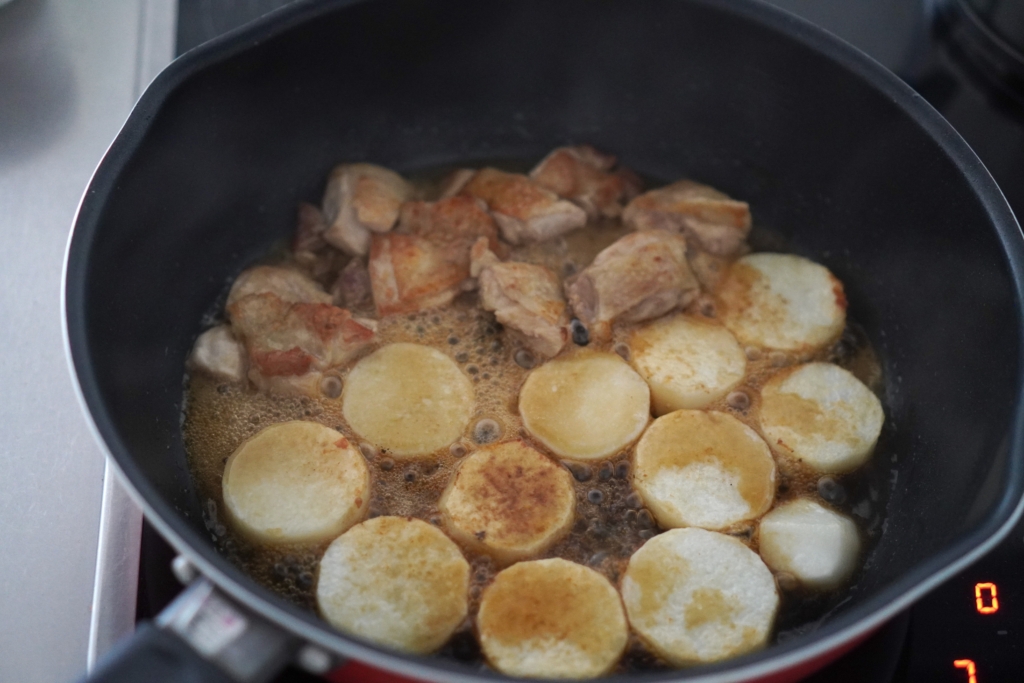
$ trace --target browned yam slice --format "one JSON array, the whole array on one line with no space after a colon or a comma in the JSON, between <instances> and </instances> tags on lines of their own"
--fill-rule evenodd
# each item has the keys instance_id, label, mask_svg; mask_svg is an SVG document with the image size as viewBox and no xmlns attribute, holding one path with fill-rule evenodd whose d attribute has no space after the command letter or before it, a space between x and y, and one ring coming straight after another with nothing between
<instances>
[{"instance_id":1,"label":"browned yam slice","mask_svg":"<svg viewBox=\"0 0 1024 683\"><path fill-rule=\"evenodd\" d=\"M839 337L845 325L847 303L842 283L824 266L792 254L758 253L742 257L730 267L715 293L721 320L742 344L797 353L806 357L829 345Z\"/></svg>"},{"instance_id":2,"label":"browned yam slice","mask_svg":"<svg viewBox=\"0 0 1024 683\"><path fill-rule=\"evenodd\" d=\"M559 456L580 460L594 460L606 457L629 445L640 436L650 419L650 391L643 379L616 354L584 350L570 356L552 360L532 370L519 394L519 410L525 429L548 449Z\"/></svg>"},{"instance_id":3,"label":"browned yam slice","mask_svg":"<svg viewBox=\"0 0 1024 683\"><path fill-rule=\"evenodd\" d=\"M465 619L468 609L469 565L456 545L440 529L420 520L386 516L372 519L357 525L331 543L321 560L316 591L317 604L323 617L338 629L384 646L411 653L427 654L442 646Z\"/></svg>"},{"instance_id":4,"label":"browned yam slice","mask_svg":"<svg viewBox=\"0 0 1024 683\"><path fill-rule=\"evenodd\" d=\"M520 441L512 441L479 449L463 460L444 493L439 506L450 534L463 545L491 555L502 565L538 555L562 537L573 524L576 501L570 473L543 454Z\"/></svg>"},{"instance_id":5,"label":"browned yam slice","mask_svg":"<svg viewBox=\"0 0 1024 683\"><path fill-rule=\"evenodd\" d=\"M575 679L596 677L608 673L622 655L628 640L628 627L618 593L608 579L590 568L559 558L519 563L501 572L483 594L477 621L482 649L490 664L500 671L513 676Z\"/></svg>"},{"instance_id":6,"label":"browned yam slice","mask_svg":"<svg viewBox=\"0 0 1024 683\"><path fill-rule=\"evenodd\" d=\"M264 543L304 543L329 541L366 516L369 505L369 472L362 455L342 434L319 423L303 421L292 421L271 425L243 443L226 462L223 478L223 497L230 521L237 531L250 538Z\"/></svg>"},{"instance_id":7,"label":"browned yam slice","mask_svg":"<svg viewBox=\"0 0 1024 683\"><path fill-rule=\"evenodd\" d=\"M651 539L631 557L621 584L622 595L631 626L646 645L676 667L719 661L764 647L770 633L779 604L775 578L758 555L736 539L723 534L694 528L670 530Z\"/></svg>"},{"instance_id":8,"label":"browned yam slice","mask_svg":"<svg viewBox=\"0 0 1024 683\"><path fill-rule=\"evenodd\" d=\"M359 361L349 373L343 389L343 414L350 427L363 438L398 458L426 455L448 446L462 435L472 417L475 406L475 395L471 381L451 358L434 348L418 344L398 343L384 346Z\"/></svg>"}]
</instances>

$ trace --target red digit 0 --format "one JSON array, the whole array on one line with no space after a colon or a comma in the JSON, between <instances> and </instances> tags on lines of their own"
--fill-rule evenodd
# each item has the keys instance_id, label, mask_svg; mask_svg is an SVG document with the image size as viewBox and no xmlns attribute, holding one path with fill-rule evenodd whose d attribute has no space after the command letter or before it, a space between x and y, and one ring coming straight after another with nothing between
<instances>
[{"instance_id":1,"label":"red digit 0","mask_svg":"<svg viewBox=\"0 0 1024 683\"><path fill-rule=\"evenodd\" d=\"M977 683L976 666L973 660L966 659L954 660L954 665L956 668L965 669L968 676L968 680L967 683Z\"/></svg>"},{"instance_id":2,"label":"red digit 0","mask_svg":"<svg viewBox=\"0 0 1024 683\"><path fill-rule=\"evenodd\" d=\"M996 584L988 582L975 584L976 609L980 614L991 614L997 612L999 608ZM988 599L988 604L986 604L986 596Z\"/></svg>"}]
</instances>

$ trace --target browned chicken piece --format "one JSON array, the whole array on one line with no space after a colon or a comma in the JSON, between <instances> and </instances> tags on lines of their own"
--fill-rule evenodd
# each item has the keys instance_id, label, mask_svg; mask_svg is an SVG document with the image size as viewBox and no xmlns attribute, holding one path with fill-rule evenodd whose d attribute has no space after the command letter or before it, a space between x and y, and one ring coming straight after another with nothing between
<instances>
[{"instance_id":1,"label":"browned chicken piece","mask_svg":"<svg viewBox=\"0 0 1024 683\"><path fill-rule=\"evenodd\" d=\"M372 306L373 302L369 272L367 267L360 258L353 258L340 272L331 290L334 305L351 310L363 309Z\"/></svg>"},{"instance_id":2,"label":"browned chicken piece","mask_svg":"<svg viewBox=\"0 0 1024 683\"><path fill-rule=\"evenodd\" d=\"M444 305L452 301L459 292L461 283L469 276L468 265L460 262L464 260L449 250L417 235L391 233L384 235L374 235L369 262L369 277L378 317L396 313L408 313Z\"/></svg>"},{"instance_id":3,"label":"browned chicken piece","mask_svg":"<svg viewBox=\"0 0 1024 683\"><path fill-rule=\"evenodd\" d=\"M329 245L323 238L327 226L322 214L318 208L307 203L300 203L298 209L297 222L292 241L292 250L295 263L315 281L326 284L334 281L339 268L345 264L347 257Z\"/></svg>"},{"instance_id":4,"label":"browned chicken piece","mask_svg":"<svg viewBox=\"0 0 1024 683\"><path fill-rule=\"evenodd\" d=\"M326 246L324 235L327 225L323 215L317 207L301 201L298 206L296 227L292 241L292 251L297 255L301 253L315 252Z\"/></svg>"},{"instance_id":5,"label":"browned chicken piece","mask_svg":"<svg viewBox=\"0 0 1024 683\"><path fill-rule=\"evenodd\" d=\"M244 342L250 367L249 378L258 386L266 390L316 396L319 385L319 374L346 362L370 343L375 335L375 322L354 319L349 311L324 303L289 302L270 292L242 296L227 307L234 334Z\"/></svg>"},{"instance_id":6,"label":"browned chicken piece","mask_svg":"<svg viewBox=\"0 0 1024 683\"><path fill-rule=\"evenodd\" d=\"M530 172L530 178L543 187L576 204L585 210L589 218L594 219L601 216L616 217L621 215L624 204L637 195L640 189L639 179L629 171L624 170L612 172L617 158L602 153L586 144L581 146L556 148Z\"/></svg>"},{"instance_id":7,"label":"browned chicken piece","mask_svg":"<svg viewBox=\"0 0 1024 683\"><path fill-rule=\"evenodd\" d=\"M576 315L589 329L591 336L601 339L609 339L613 322L636 322L657 317L679 307L685 306L699 294L699 285L686 261L686 241L683 236L665 231L644 231L626 235L599 253L591 264L565 284L568 299Z\"/></svg>"},{"instance_id":8,"label":"browned chicken piece","mask_svg":"<svg viewBox=\"0 0 1024 683\"><path fill-rule=\"evenodd\" d=\"M497 224L482 201L469 196L456 196L434 202L412 201L403 205L398 226L394 232L373 238L369 263L369 280L378 315L412 312L447 304L459 293L462 283L469 278L470 248L475 240L482 237L496 249L500 248Z\"/></svg>"},{"instance_id":9,"label":"browned chicken piece","mask_svg":"<svg viewBox=\"0 0 1024 683\"><path fill-rule=\"evenodd\" d=\"M291 268L275 266L255 266L244 271L236 278L228 295L227 306L249 295L261 293L272 293L286 302L297 303L331 303L332 297L320 285L301 272Z\"/></svg>"},{"instance_id":10,"label":"browned chicken piece","mask_svg":"<svg viewBox=\"0 0 1024 683\"><path fill-rule=\"evenodd\" d=\"M687 254L687 259L691 270L705 292L713 292L724 275L732 261L732 259L714 255L700 250L688 249Z\"/></svg>"},{"instance_id":11,"label":"browned chicken piece","mask_svg":"<svg viewBox=\"0 0 1024 683\"><path fill-rule=\"evenodd\" d=\"M471 274L478 279L480 303L485 310L493 311L497 320L513 335L519 337L523 345L541 357L550 358L558 354L568 340L568 319L566 303L561 291L561 284L557 275L543 266L517 262L501 262L490 248L486 238L479 238L472 248Z\"/></svg>"},{"instance_id":12,"label":"browned chicken piece","mask_svg":"<svg viewBox=\"0 0 1024 683\"><path fill-rule=\"evenodd\" d=\"M229 326L221 324L209 329L200 334L194 345L188 361L189 370L204 372L217 378L229 381L241 381L246 375L246 360L244 347L234 336Z\"/></svg>"},{"instance_id":13,"label":"browned chicken piece","mask_svg":"<svg viewBox=\"0 0 1024 683\"><path fill-rule=\"evenodd\" d=\"M484 200L494 217L505 240L516 245L541 241L555 237L585 225L587 218L585 211L568 201L559 199L557 195L541 186L524 175L503 172L492 168L485 168L475 174L462 190L463 194Z\"/></svg>"},{"instance_id":14,"label":"browned chicken piece","mask_svg":"<svg viewBox=\"0 0 1024 683\"><path fill-rule=\"evenodd\" d=\"M304 396L312 398L319 398L325 395L321 387L324 382L324 373L315 370L299 375L277 376L265 375L252 368L248 374L249 379L257 389L265 394L287 396Z\"/></svg>"},{"instance_id":15,"label":"browned chicken piece","mask_svg":"<svg viewBox=\"0 0 1024 683\"><path fill-rule=\"evenodd\" d=\"M626 207L623 213L623 222L634 230L651 230L656 229L681 232L697 247L712 254L723 256L734 255L740 250L751 227L750 206L745 202L735 200L711 187L688 180L681 180L668 186L647 192L633 199Z\"/></svg>"},{"instance_id":16,"label":"browned chicken piece","mask_svg":"<svg viewBox=\"0 0 1024 683\"><path fill-rule=\"evenodd\" d=\"M395 225L403 202L413 197L413 187L399 175L389 169L369 164L347 164L336 167L329 177L322 204L323 213L328 227L324 235L327 242L351 255L362 256L369 251L371 233L385 233Z\"/></svg>"},{"instance_id":17,"label":"browned chicken piece","mask_svg":"<svg viewBox=\"0 0 1024 683\"><path fill-rule=\"evenodd\" d=\"M475 169L457 169L446 176L442 181L440 187L439 198L444 199L458 195L477 172Z\"/></svg>"},{"instance_id":18,"label":"browned chicken piece","mask_svg":"<svg viewBox=\"0 0 1024 683\"><path fill-rule=\"evenodd\" d=\"M498 226L483 201L467 196L455 196L433 202L406 202L402 208L397 231L421 237L446 250L450 259L464 266L468 271L470 260L470 249L479 237L487 238L490 250L499 251L503 248L498 239Z\"/></svg>"}]
</instances>

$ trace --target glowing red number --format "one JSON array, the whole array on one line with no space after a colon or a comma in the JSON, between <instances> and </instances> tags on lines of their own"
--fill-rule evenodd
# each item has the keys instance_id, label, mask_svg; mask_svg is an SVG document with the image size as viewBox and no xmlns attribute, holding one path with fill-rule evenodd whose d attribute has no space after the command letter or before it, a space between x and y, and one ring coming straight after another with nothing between
<instances>
[{"instance_id":1,"label":"glowing red number","mask_svg":"<svg viewBox=\"0 0 1024 683\"><path fill-rule=\"evenodd\" d=\"M978 612L982 614L991 614L997 612L999 608L999 604L997 596L997 588L995 584L986 582L987 583L977 583L975 586L976 607Z\"/></svg>"},{"instance_id":2,"label":"glowing red number","mask_svg":"<svg viewBox=\"0 0 1024 683\"><path fill-rule=\"evenodd\" d=\"M977 683L976 666L973 660L965 659L955 660L954 665L956 668L965 669L968 676L968 683Z\"/></svg>"}]
</instances>

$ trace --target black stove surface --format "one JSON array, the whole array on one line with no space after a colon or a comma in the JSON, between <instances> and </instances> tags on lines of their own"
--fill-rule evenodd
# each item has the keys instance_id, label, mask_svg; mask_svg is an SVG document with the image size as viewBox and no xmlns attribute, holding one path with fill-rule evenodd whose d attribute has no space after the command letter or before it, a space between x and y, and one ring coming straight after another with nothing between
<instances>
[{"instance_id":1,"label":"black stove surface","mask_svg":"<svg viewBox=\"0 0 1024 683\"><path fill-rule=\"evenodd\" d=\"M1024 0L771 0L774 4L816 23L863 50L905 80L945 116L973 148L999 184L1018 217L1024 212ZM943 585L832 665L807 679L805 683L897 683L925 681L932 683L990 683L1021 680L1024 673L1024 522L987 556ZM177 54L290 2L290 0L179 0ZM138 604L139 618L148 618L160 611L180 589L168 570L173 552L148 525L144 530ZM294 668L275 679L278 683L318 680Z\"/></svg>"}]
</instances>

